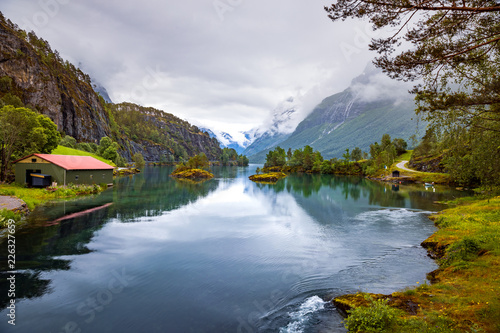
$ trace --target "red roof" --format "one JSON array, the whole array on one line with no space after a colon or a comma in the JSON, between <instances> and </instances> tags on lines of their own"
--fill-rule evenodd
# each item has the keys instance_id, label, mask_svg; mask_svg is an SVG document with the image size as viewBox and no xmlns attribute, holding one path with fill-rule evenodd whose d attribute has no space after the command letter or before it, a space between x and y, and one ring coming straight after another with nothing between
<instances>
[{"instance_id":1,"label":"red roof","mask_svg":"<svg viewBox=\"0 0 500 333\"><path fill-rule=\"evenodd\" d=\"M23 158L17 161L23 160L32 156L36 156L49 162L54 164L67 170L103 170L114 169L114 167L110 165L98 160L93 157L89 156L58 155L44 154L33 154Z\"/></svg>"}]
</instances>

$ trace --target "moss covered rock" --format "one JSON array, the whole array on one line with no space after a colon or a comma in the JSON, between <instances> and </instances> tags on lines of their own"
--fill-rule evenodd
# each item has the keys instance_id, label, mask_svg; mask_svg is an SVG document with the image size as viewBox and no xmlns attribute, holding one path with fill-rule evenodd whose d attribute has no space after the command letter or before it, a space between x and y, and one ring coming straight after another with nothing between
<instances>
[{"instance_id":1,"label":"moss covered rock","mask_svg":"<svg viewBox=\"0 0 500 333\"><path fill-rule=\"evenodd\" d=\"M265 174L257 175L253 175L249 177L249 179L255 182L275 183L280 179L287 177L286 173L280 172L270 172Z\"/></svg>"},{"instance_id":2,"label":"moss covered rock","mask_svg":"<svg viewBox=\"0 0 500 333\"><path fill-rule=\"evenodd\" d=\"M214 177L215 176L211 173L205 170L199 169L184 169L182 170L176 170L170 175L173 177L183 179L210 179Z\"/></svg>"}]
</instances>

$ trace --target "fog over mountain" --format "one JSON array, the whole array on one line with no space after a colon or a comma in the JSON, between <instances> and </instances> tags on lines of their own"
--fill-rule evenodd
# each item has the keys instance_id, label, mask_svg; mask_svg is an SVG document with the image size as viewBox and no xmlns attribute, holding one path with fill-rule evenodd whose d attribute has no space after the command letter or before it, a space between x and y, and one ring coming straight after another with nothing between
<instances>
[{"instance_id":1,"label":"fog over mountain","mask_svg":"<svg viewBox=\"0 0 500 333\"><path fill-rule=\"evenodd\" d=\"M115 103L130 102L167 111L198 126L229 133L237 141L243 140L239 133L262 127L264 121L269 120L277 105L291 96L302 97L302 111L309 112L326 96L346 88L352 78L358 75L375 54L368 51L368 43L375 34L367 23L351 21L332 23L323 7L331 4L329 0L312 1L259 0L249 1L152 1L110 0L62 1L2 0L2 13L22 28L43 37L64 59L76 64L83 64L85 72L104 86Z\"/></svg>"},{"instance_id":2,"label":"fog over mountain","mask_svg":"<svg viewBox=\"0 0 500 333\"><path fill-rule=\"evenodd\" d=\"M392 80L386 76L379 70L369 63L362 75L353 79L349 87L343 91L325 98L310 112L300 122L292 133L285 131L279 131L279 121L274 131L266 132L243 152L250 156L250 161L262 163L267 152L279 145L283 148L297 149L309 145L318 150L327 158L340 157L346 148L351 149L358 147L367 152L370 144L380 139L383 134L387 133L394 137L400 137L407 140L413 135L418 134L418 121L414 111L415 107L413 96L408 93L411 84ZM425 128L425 124L421 123L419 128Z\"/></svg>"}]
</instances>

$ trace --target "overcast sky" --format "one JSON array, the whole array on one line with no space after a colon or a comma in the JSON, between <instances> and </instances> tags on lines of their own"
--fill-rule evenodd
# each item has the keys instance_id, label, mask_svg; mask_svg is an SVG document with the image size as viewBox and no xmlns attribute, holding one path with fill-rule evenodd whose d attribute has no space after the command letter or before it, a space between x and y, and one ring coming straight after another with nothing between
<instances>
[{"instance_id":1,"label":"overcast sky","mask_svg":"<svg viewBox=\"0 0 500 333\"><path fill-rule=\"evenodd\" d=\"M119 0L2 0L1 10L5 16L26 30L34 30L38 36L48 40L52 48L58 50L62 57L80 66L95 79L105 86L114 102L128 101L161 109L196 124L233 133L251 129L263 123L279 103L291 96L302 96L304 113L308 112L325 97L345 89L353 78L362 73L366 64L376 55L367 48L369 40L374 34L366 22L331 22L322 8L332 2L323 0Z\"/></svg>"}]
</instances>

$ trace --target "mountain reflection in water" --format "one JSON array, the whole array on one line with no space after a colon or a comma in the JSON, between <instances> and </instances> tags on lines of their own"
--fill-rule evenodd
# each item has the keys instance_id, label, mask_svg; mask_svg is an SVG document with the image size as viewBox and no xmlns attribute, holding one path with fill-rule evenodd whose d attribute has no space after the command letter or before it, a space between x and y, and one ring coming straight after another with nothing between
<instances>
[{"instance_id":1,"label":"mountain reflection in water","mask_svg":"<svg viewBox=\"0 0 500 333\"><path fill-rule=\"evenodd\" d=\"M84 332L185 332L189 331L204 332L315 332L322 329L343 332L341 319L328 302L334 296L354 291L390 292L424 280L425 274L436 267L419 244L435 230L425 214L442 208L437 202L464 194L442 187L436 187L436 192L427 191L421 186L383 184L356 177L342 177L319 175L292 175L274 185L255 184L247 179L255 170L255 165L248 168L232 167L212 168L216 178L199 184L178 182L169 177L172 168L161 167L147 168L143 174L116 179L115 186L98 195L54 203L41 207L31 214L29 224L16 230L16 301L18 320L14 329L4 321L0 322L1 332L61 332L65 327ZM0 257L2 288L6 286L7 258ZM0 297L0 306L5 309L9 301L5 292Z\"/></svg>"}]
</instances>

